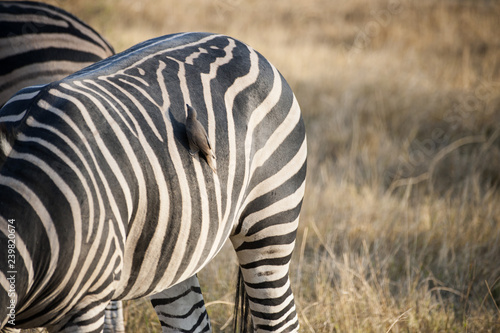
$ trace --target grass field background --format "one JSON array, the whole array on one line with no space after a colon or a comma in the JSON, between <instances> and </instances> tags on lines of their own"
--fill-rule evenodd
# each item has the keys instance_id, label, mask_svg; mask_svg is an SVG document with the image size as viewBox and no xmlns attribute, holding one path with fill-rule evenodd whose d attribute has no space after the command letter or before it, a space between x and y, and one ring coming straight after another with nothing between
<instances>
[{"instance_id":1,"label":"grass field background","mask_svg":"<svg viewBox=\"0 0 500 333\"><path fill-rule=\"evenodd\" d=\"M302 332L500 332L500 5L499 1L473 0L354 0L348 1L326 0L202 0L196 1L146 0L48 1L73 13L103 34L118 52L149 38L181 31L207 31L228 34L251 45L271 61L286 78L297 95L307 127L309 149L308 180L291 275ZM225 326L231 315L237 263L228 245L221 254L199 275L214 331L230 332ZM160 325L148 301L129 301L125 310L128 332L160 332Z\"/></svg>"}]
</instances>

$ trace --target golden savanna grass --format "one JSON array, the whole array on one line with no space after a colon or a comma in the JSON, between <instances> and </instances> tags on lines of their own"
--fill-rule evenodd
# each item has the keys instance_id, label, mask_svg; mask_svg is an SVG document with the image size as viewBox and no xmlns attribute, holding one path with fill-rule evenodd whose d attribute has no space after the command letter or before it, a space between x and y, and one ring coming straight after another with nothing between
<instances>
[{"instance_id":1,"label":"golden savanna grass","mask_svg":"<svg viewBox=\"0 0 500 333\"><path fill-rule=\"evenodd\" d=\"M396 0L288 0L209 0L191 1L147 0L61 1L52 3L74 13L99 31L120 51L148 38L179 31L209 31L229 34L253 46L271 61L287 79L297 95L307 127L309 152L307 185L291 275L302 332L500 332L500 5L497 1L447 0L436 1ZM217 258L199 274L214 330L229 332L225 325L231 315L237 262L229 245ZM160 326L148 301L126 302L125 315L129 332L160 332Z\"/></svg>"}]
</instances>

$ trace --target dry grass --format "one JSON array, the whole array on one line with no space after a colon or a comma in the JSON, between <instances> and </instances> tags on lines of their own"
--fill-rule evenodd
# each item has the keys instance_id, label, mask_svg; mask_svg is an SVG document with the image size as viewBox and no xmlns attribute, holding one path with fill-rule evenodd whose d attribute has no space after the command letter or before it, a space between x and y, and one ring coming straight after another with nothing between
<instances>
[{"instance_id":1,"label":"dry grass","mask_svg":"<svg viewBox=\"0 0 500 333\"><path fill-rule=\"evenodd\" d=\"M155 1L110 0L94 2L80 0L52 2L83 18L107 37L118 51L148 38L177 31L213 31L232 35L255 47L277 66L291 84L301 104L308 131L309 147L309 175L298 240L291 273L303 332L499 332L500 328L500 58L500 5L497 1L445 0L436 1L390 0L333 0L289 1L243 0ZM199 275L214 327L218 332L230 316L235 265L226 265L225 260L235 262L230 247ZM152 309L144 304L138 311L136 303L128 302L126 312L129 331L160 331Z\"/></svg>"}]
</instances>

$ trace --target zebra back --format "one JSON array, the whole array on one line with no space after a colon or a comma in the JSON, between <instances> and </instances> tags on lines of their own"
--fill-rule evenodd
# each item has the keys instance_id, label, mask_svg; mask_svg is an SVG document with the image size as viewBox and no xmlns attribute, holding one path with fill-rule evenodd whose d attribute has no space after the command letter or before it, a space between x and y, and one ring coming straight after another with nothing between
<instances>
[{"instance_id":1,"label":"zebra back","mask_svg":"<svg viewBox=\"0 0 500 333\"><path fill-rule=\"evenodd\" d=\"M92 28L71 14L59 8L43 3L24 1L0 1L0 105L4 104L15 92L29 85L43 84L55 81L75 72L80 69L114 54L113 48Z\"/></svg>"}]
</instances>

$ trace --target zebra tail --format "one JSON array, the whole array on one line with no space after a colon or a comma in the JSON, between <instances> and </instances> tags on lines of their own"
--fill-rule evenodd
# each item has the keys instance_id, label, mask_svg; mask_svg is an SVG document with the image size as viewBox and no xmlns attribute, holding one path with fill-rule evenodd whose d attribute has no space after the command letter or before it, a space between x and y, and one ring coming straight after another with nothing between
<instances>
[{"instance_id":1,"label":"zebra tail","mask_svg":"<svg viewBox=\"0 0 500 333\"><path fill-rule=\"evenodd\" d=\"M252 325L252 320L249 308L249 300L245 290L245 286L241 269L241 267L238 272L237 283L235 297L234 315L233 316L234 320L233 325L233 332L248 333L253 332Z\"/></svg>"}]
</instances>

